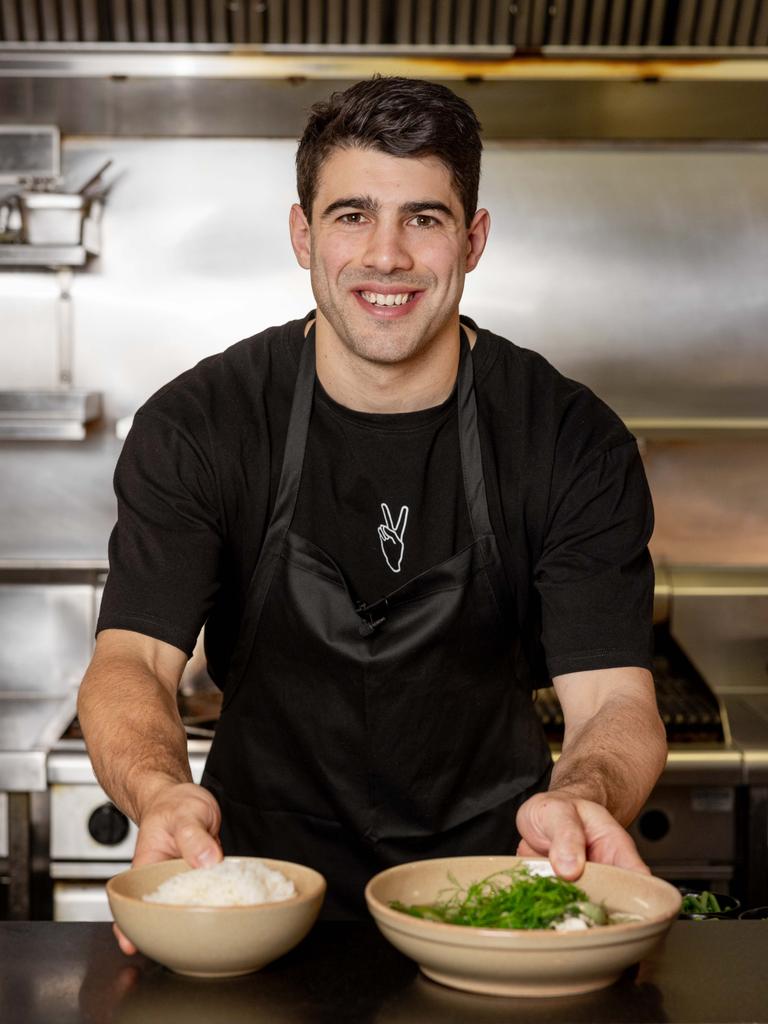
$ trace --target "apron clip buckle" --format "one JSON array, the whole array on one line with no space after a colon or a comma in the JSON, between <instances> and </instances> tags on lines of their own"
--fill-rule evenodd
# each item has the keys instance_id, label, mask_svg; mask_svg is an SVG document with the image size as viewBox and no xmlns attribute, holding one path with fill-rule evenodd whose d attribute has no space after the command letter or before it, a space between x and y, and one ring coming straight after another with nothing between
<instances>
[{"instance_id":1,"label":"apron clip buckle","mask_svg":"<svg viewBox=\"0 0 768 1024\"><path fill-rule=\"evenodd\" d=\"M386 619L386 614L380 614L388 610L388 600L385 598L368 606L362 601L357 603L355 607L356 612L363 620L359 627L359 632L360 636L365 637L370 636Z\"/></svg>"}]
</instances>

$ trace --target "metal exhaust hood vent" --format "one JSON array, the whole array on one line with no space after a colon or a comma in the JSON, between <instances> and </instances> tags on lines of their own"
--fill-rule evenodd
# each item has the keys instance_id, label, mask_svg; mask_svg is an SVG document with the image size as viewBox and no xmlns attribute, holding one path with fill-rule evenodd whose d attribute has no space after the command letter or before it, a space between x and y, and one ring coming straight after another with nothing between
<instances>
[{"instance_id":1,"label":"metal exhaust hood vent","mask_svg":"<svg viewBox=\"0 0 768 1024\"><path fill-rule=\"evenodd\" d=\"M498 50L523 54L540 53L562 56L602 52L604 56L626 57L627 52L650 51L656 56L696 55L708 50L722 54L768 47L768 3L762 0L512 0L321 0L47 0L0 0L0 48L126 48L139 50L216 48L301 49L338 48L364 53L369 50L398 52Z\"/></svg>"}]
</instances>

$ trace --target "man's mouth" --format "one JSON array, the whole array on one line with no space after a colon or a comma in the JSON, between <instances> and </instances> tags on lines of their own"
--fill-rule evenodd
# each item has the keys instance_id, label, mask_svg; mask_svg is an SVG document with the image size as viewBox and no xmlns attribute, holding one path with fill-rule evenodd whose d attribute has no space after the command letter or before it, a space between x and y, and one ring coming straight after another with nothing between
<instances>
[{"instance_id":1,"label":"man's mouth","mask_svg":"<svg viewBox=\"0 0 768 1024\"><path fill-rule=\"evenodd\" d=\"M390 294L385 294L369 291L359 291L358 294L367 302L372 305L385 306L398 306L403 305L413 300L418 293L416 292L406 292Z\"/></svg>"}]
</instances>

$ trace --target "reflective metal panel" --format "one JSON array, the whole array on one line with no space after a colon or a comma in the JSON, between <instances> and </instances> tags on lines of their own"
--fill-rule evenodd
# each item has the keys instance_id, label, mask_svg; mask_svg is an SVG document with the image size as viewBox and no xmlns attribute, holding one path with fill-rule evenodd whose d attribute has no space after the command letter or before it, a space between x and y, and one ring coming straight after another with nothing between
<instances>
[{"instance_id":1,"label":"reflective metal panel","mask_svg":"<svg viewBox=\"0 0 768 1024\"><path fill-rule=\"evenodd\" d=\"M0 693L59 695L78 685L90 658L94 625L93 616L93 587L86 585L0 584ZM5 737L0 746L7 746L12 737Z\"/></svg>"},{"instance_id":2,"label":"reflective metal panel","mask_svg":"<svg viewBox=\"0 0 768 1024\"><path fill-rule=\"evenodd\" d=\"M768 149L761 147L540 145L488 142L479 198L492 214L491 235L479 268L467 277L463 309L489 328L545 355L564 372L590 385L622 414L633 419L766 419L768 304ZM66 170L72 181L108 154L123 174L108 199L103 260L90 272L77 276L71 293L75 313L74 380L82 389L104 392L107 417L128 416L152 391L204 356L271 324L302 315L313 303L308 277L296 264L288 239L287 213L295 197L293 140L81 140L71 140L65 149ZM11 387L47 386L54 369L53 285L45 274L0 273L0 307L8 333L26 343L0 348L0 377Z\"/></svg>"}]
</instances>

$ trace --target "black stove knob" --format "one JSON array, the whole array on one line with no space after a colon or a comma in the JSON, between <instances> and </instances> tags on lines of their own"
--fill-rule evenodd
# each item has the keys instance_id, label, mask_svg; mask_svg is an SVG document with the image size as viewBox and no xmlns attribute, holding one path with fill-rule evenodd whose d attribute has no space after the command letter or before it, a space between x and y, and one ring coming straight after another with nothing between
<instances>
[{"instance_id":1,"label":"black stove knob","mask_svg":"<svg viewBox=\"0 0 768 1024\"><path fill-rule=\"evenodd\" d=\"M657 809L650 809L642 814L639 819L637 825L638 830L643 838L650 841L659 841L667 836L670 830L671 824L670 820L665 811Z\"/></svg>"},{"instance_id":2,"label":"black stove knob","mask_svg":"<svg viewBox=\"0 0 768 1024\"><path fill-rule=\"evenodd\" d=\"M88 823L88 830L92 838L97 842L103 845L112 846L119 844L125 839L129 831L129 820L120 810L111 803L106 803L96 808L90 816Z\"/></svg>"}]
</instances>

